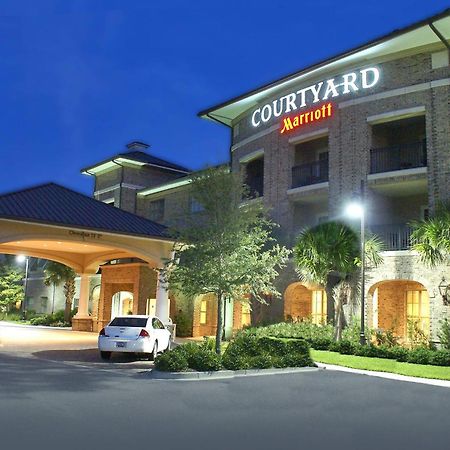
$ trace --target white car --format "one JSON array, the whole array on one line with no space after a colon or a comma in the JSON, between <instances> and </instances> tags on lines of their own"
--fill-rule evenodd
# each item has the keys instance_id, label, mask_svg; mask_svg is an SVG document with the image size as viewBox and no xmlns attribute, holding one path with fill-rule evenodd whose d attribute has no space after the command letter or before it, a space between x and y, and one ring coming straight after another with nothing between
<instances>
[{"instance_id":1,"label":"white car","mask_svg":"<svg viewBox=\"0 0 450 450\"><path fill-rule=\"evenodd\" d=\"M158 352L162 352L170 350L172 337L170 332L163 324L160 319L154 316L138 315L128 315L114 318L107 326L100 331L98 339L98 346L102 359L106 360L110 358L112 352L123 352L146 354L152 359L156 358Z\"/></svg>"}]
</instances>

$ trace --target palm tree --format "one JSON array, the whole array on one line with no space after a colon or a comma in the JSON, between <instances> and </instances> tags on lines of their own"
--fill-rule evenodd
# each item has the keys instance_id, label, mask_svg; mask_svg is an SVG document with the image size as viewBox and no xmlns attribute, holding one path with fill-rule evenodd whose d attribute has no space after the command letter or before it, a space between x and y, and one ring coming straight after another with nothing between
<instances>
[{"instance_id":1,"label":"palm tree","mask_svg":"<svg viewBox=\"0 0 450 450\"><path fill-rule=\"evenodd\" d=\"M300 278L309 281L320 284L325 287L327 298L327 322L335 325L335 337L339 340L342 328L346 325L342 309L344 302L348 300L357 288L360 263L360 237L352 228L342 222L332 221L301 231L294 248L294 258ZM382 259L380 255L381 243L377 237L371 236L366 240L365 249L367 262L375 266L381 263Z\"/></svg>"},{"instance_id":2,"label":"palm tree","mask_svg":"<svg viewBox=\"0 0 450 450\"><path fill-rule=\"evenodd\" d=\"M65 305L64 316L65 322L70 323L71 321L71 313L73 301L75 294L75 274L74 270L67 266L53 261L49 261L44 270L45 277L44 278L44 284L48 286L52 285L57 286L64 282Z\"/></svg>"},{"instance_id":3,"label":"palm tree","mask_svg":"<svg viewBox=\"0 0 450 450\"><path fill-rule=\"evenodd\" d=\"M420 221L411 223L413 230L411 237L412 249L418 252L422 261L430 266L434 266L445 261L450 255L450 209L449 205L441 205L437 210L433 217Z\"/></svg>"}]
</instances>

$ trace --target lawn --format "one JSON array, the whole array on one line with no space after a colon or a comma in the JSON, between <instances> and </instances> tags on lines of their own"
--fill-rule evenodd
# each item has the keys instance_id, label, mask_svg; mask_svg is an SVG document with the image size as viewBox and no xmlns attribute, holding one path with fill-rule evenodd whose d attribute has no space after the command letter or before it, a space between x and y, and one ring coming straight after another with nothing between
<instances>
[{"instance_id":1,"label":"lawn","mask_svg":"<svg viewBox=\"0 0 450 450\"><path fill-rule=\"evenodd\" d=\"M383 372L388 372L403 375L417 377L438 379L445 380L450 380L450 367L446 367L427 365L411 364L388 359L364 357L349 355L344 355L334 352L315 350L311 349L311 356L314 361L323 363L343 366L351 368Z\"/></svg>"}]
</instances>

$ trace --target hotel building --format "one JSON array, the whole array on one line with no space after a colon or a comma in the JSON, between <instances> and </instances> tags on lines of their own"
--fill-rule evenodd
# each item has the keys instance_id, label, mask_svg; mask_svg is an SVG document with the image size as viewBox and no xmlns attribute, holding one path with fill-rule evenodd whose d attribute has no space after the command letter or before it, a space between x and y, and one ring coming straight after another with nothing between
<instances>
[{"instance_id":1,"label":"hotel building","mask_svg":"<svg viewBox=\"0 0 450 450\"><path fill-rule=\"evenodd\" d=\"M450 9L440 14L299 71L200 113L200 117L228 126L231 132L230 170L242 172L252 192L269 208L274 221L280 224L280 242L291 247L299 231L328 220L343 219L345 205L364 189L367 228L384 241L383 264L368 270L365 289L367 325L371 328L392 329L400 337L406 337L408 320L415 320L427 335L436 341L440 320L449 315L449 307L442 293L450 283L450 266L446 264L432 269L422 264L410 247L411 222L429 217L440 203L450 200ZM199 206L189 195L190 172L187 168L153 157L146 144L134 141L122 153L85 169L83 173L95 177L94 199L162 224L175 225L188 213L195 213ZM238 303L226 305L226 330L228 334L246 324L309 317L318 323L326 316L326 298L322 287L301 283L291 264L276 281L283 298L270 300L268 305L252 305L252 311ZM193 301L170 293L170 315L174 322L183 323L183 333L197 336L214 334L216 324L214 298L206 295ZM128 271L143 271L141 260L120 258L101 268L102 276L111 281ZM113 304L102 317L103 323L112 314L125 312L133 298L125 291L126 303L116 289ZM151 312L156 304L156 281L152 282L146 311ZM91 280L91 305L93 288L104 296ZM98 316L95 305L90 315ZM96 284L103 283L97 274Z\"/></svg>"}]
</instances>

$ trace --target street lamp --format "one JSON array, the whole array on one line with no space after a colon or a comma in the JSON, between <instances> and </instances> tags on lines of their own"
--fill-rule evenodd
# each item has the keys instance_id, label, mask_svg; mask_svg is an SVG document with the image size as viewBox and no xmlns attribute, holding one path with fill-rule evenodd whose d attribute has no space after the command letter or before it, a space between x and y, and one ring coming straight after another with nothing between
<instances>
[{"instance_id":1,"label":"street lamp","mask_svg":"<svg viewBox=\"0 0 450 450\"><path fill-rule=\"evenodd\" d=\"M361 297L361 314L360 337L360 345L366 345L365 326L365 225L364 192L364 182L362 179L360 190L359 201L354 201L347 205L346 212L349 217L354 218L360 218L360 247L361 269L361 289L360 293Z\"/></svg>"},{"instance_id":2,"label":"street lamp","mask_svg":"<svg viewBox=\"0 0 450 450\"><path fill-rule=\"evenodd\" d=\"M25 262L25 270L24 291L24 299L22 303L22 320L26 320L26 308L27 288L28 275L29 263L29 256L19 255L15 258L18 263L22 263Z\"/></svg>"}]
</instances>

